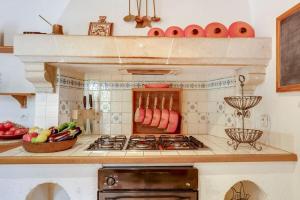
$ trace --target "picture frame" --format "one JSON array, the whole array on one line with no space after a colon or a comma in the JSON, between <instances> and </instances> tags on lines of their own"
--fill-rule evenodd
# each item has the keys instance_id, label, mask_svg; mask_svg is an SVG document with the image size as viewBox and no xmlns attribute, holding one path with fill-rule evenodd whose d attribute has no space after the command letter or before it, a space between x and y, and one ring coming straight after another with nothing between
<instances>
[{"instance_id":1,"label":"picture frame","mask_svg":"<svg viewBox=\"0 0 300 200\"><path fill-rule=\"evenodd\" d=\"M288 10L281 15L277 17L276 22L276 92L283 92L300 91L300 37L300 3L299 3Z\"/></svg>"},{"instance_id":2,"label":"picture frame","mask_svg":"<svg viewBox=\"0 0 300 200\"><path fill-rule=\"evenodd\" d=\"M106 22L106 16L99 16L99 18L98 22L90 22L89 27L88 35L95 36L110 36L112 35L113 27L113 23Z\"/></svg>"}]
</instances>

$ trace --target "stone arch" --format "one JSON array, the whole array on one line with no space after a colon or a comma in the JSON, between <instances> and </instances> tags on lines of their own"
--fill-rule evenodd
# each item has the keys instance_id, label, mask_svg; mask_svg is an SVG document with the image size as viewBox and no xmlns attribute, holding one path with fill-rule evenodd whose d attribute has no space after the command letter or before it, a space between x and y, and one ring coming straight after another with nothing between
<instances>
[{"instance_id":1,"label":"stone arch","mask_svg":"<svg viewBox=\"0 0 300 200\"><path fill-rule=\"evenodd\" d=\"M224 200L237 200L240 192L241 192L244 198L246 200L247 198L244 197L248 196L246 194L250 195L249 198L250 199L260 200L264 200L267 199L267 196L265 192L255 183L249 180L243 180L236 183L227 191L225 195ZM235 197L237 198L234 198Z\"/></svg>"},{"instance_id":2,"label":"stone arch","mask_svg":"<svg viewBox=\"0 0 300 200\"><path fill-rule=\"evenodd\" d=\"M60 185L56 183L46 182L47 183L42 183L36 186L27 194L26 199L27 200L71 200L71 199L64 188Z\"/></svg>"}]
</instances>

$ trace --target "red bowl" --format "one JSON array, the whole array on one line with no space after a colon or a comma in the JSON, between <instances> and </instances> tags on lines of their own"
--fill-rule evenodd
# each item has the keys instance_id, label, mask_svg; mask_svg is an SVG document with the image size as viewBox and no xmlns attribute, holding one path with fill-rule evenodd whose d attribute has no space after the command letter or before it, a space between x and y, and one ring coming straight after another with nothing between
<instances>
[{"instance_id":1,"label":"red bowl","mask_svg":"<svg viewBox=\"0 0 300 200\"><path fill-rule=\"evenodd\" d=\"M153 37L164 37L165 35L164 31L162 29L158 28L151 28L148 32L148 36Z\"/></svg>"},{"instance_id":2,"label":"red bowl","mask_svg":"<svg viewBox=\"0 0 300 200\"><path fill-rule=\"evenodd\" d=\"M198 25L193 24L188 26L184 29L185 38L186 37L204 37L206 36L205 31L202 27Z\"/></svg>"},{"instance_id":3,"label":"red bowl","mask_svg":"<svg viewBox=\"0 0 300 200\"><path fill-rule=\"evenodd\" d=\"M165 36L170 37L184 37L184 32L180 27L176 26L169 26L171 27L167 28L165 32Z\"/></svg>"},{"instance_id":4,"label":"red bowl","mask_svg":"<svg viewBox=\"0 0 300 200\"><path fill-rule=\"evenodd\" d=\"M229 36L232 37L255 37L255 32L251 25L248 24L248 23L240 21L238 21L233 23L232 23L229 28Z\"/></svg>"},{"instance_id":5,"label":"red bowl","mask_svg":"<svg viewBox=\"0 0 300 200\"><path fill-rule=\"evenodd\" d=\"M228 31L226 27L222 24L217 22L214 22L209 24L205 27L206 36L208 37L219 38L227 38L228 36Z\"/></svg>"},{"instance_id":6,"label":"red bowl","mask_svg":"<svg viewBox=\"0 0 300 200\"><path fill-rule=\"evenodd\" d=\"M21 134L17 135L0 135L0 139L7 140L17 139L21 139L22 138L24 134Z\"/></svg>"}]
</instances>

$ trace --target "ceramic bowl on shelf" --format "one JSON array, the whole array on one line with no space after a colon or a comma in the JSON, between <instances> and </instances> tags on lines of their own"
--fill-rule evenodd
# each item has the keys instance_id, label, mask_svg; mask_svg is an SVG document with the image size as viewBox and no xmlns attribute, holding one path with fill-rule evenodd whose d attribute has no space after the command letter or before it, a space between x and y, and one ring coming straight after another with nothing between
<instances>
[{"instance_id":1,"label":"ceramic bowl on shelf","mask_svg":"<svg viewBox=\"0 0 300 200\"><path fill-rule=\"evenodd\" d=\"M209 24L205 27L206 37L219 38L227 38L228 36L228 31L226 27L222 24L218 22L214 22Z\"/></svg>"},{"instance_id":2,"label":"ceramic bowl on shelf","mask_svg":"<svg viewBox=\"0 0 300 200\"><path fill-rule=\"evenodd\" d=\"M3 140L10 140L17 139L21 139L25 133L21 133L23 134L13 135L0 135L0 139Z\"/></svg>"},{"instance_id":3,"label":"ceramic bowl on shelf","mask_svg":"<svg viewBox=\"0 0 300 200\"><path fill-rule=\"evenodd\" d=\"M176 26L171 26L167 28L165 32L165 36L170 37L184 37L184 32L180 27Z\"/></svg>"},{"instance_id":4,"label":"ceramic bowl on shelf","mask_svg":"<svg viewBox=\"0 0 300 200\"><path fill-rule=\"evenodd\" d=\"M205 31L201 26L194 24L187 26L184 30L185 37L206 37L206 35Z\"/></svg>"},{"instance_id":5,"label":"ceramic bowl on shelf","mask_svg":"<svg viewBox=\"0 0 300 200\"><path fill-rule=\"evenodd\" d=\"M158 28L151 28L148 32L148 36L153 37L164 37L165 35L164 31L162 29Z\"/></svg>"},{"instance_id":6,"label":"ceramic bowl on shelf","mask_svg":"<svg viewBox=\"0 0 300 200\"><path fill-rule=\"evenodd\" d=\"M58 142L54 142L38 143L34 143L23 141L22 140L22 145L24 149L28 152L37 153L48 153L61 151L69 149L73 147L77 140L77 136L76 138L69 140L62 141Z\"/></svg>"},{"instance_id":7,"label":"ceramic bowl on shelf","mask_svg":"<svg viewBox=\"0 0 300 200\"><path fill-rule=\"evenodd\" d=\"M255 32L251 25L245 22L239 21L232 23L229 27L229 36L232 37L248 37L252 38L255 37Z\"/></svg>"}]
</instances>

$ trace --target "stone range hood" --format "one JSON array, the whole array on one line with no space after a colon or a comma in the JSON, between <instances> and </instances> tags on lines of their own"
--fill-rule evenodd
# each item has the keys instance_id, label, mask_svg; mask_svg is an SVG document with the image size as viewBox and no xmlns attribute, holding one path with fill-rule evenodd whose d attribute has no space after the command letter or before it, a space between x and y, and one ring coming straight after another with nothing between
<instances>
[{"instance_id":1,"label":"stone range hood","mask_svg":"<svg viewBox=\"0 0 300 200\"><path fill-rule=\"evenodd\" d=\"M56 73L56 69L62 66L67 66L75 69L80 65L81 72L88 72L92 70L110 70L113 68L120 70L132 69L145 70L155 69L168 70L178 70L199 69L205 67L231 68L247 76L248 86L253 89L258 84L264 80L265 69L268 64L271 57L271 38L224 38L220 39L210 38L168 38L164 37L160 38L140 37L111 37L52 35L16 35L14 42L14 54L20 58L25 65L26 78L34 84L37 92L53 92L54 88Z\"/></svg>"}]
</instances>

